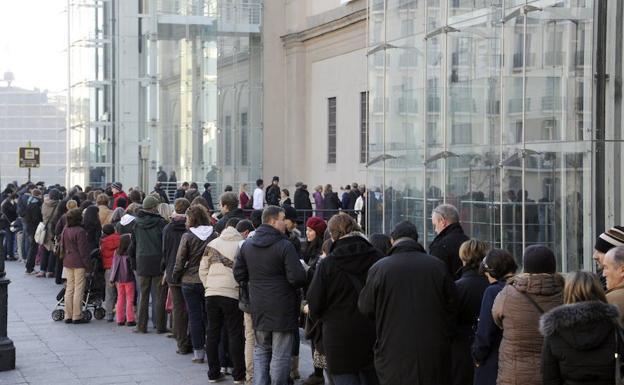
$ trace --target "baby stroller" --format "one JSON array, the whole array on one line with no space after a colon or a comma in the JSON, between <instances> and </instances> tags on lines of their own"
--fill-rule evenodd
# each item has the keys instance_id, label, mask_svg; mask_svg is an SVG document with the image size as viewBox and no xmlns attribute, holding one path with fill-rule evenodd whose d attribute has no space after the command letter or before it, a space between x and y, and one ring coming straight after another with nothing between
<instances>
[{"instance_id":1,"label":"baby stroller","mask_svg":"<svg viewBox=\"0 0 624 385\"><path fill-rule=\"evenodd\" d=\"M92 273L85 278L85 289L82 304L82 318L88 321L94 317L99 320L103 319L106 314L105 310L102 305L105 291L105 284L104 271L99 253L99 249L94 249L91 255L91 268ZM64 319L66 314L64 312L65 302L64 298L66 289L64 286L55 297L57 301L56 306L51 315L54 321L60 321Z\"/></svg>"}]
</instances>

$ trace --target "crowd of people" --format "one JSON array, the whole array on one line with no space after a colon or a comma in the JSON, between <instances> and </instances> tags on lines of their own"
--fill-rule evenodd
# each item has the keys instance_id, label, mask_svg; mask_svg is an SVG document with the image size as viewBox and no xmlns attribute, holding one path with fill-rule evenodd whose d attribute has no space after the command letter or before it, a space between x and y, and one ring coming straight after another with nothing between
<instances>
[{"instance_id":1,"label":"crowd of people","mask_svg":"<svg viewBox=\"0 0 624 385\"><path fill-rule=\"evenodd\" d=\"M286 385L302 377L299 371L299 350L302 337L310 341L314 371L302 382L307 385L411 385L612 384L622 380L619 356L623 351L622 324L624 312L624 227L614 226L596 238L594 257L598 273L581 271L564 276L558 272L555 253L544 245L532 245L523 250L521 272L513 255L464 234L457 208L446 203L433 209L431 221L437 235L425 250L416 225L409 221L398 222L389 234L364 234L366 188L354 184L345 187L340 198L330 185L316 187L311 197L304 183L297 184L293 202L287 189L280 188L278 176L267 186L259 179L252 194L243 183L236 194L229 185L214 203L209 182L201 194L196 183L181 183L170 203L169 194L158 185L149 195L137 188L124 192L122 184L115 182L102 189L11 183L2 193L0 224L1 250L7 261L24 261L26 274L53 279L65 288L65 324L85 324L83 301L86 280L99 270L103 281L105 320L142 334L152 330L175 339L177 354L190 355L193 363L208 365L208 382L218 382L230 375L235 383Z\"/></svg>"}]
</instances>

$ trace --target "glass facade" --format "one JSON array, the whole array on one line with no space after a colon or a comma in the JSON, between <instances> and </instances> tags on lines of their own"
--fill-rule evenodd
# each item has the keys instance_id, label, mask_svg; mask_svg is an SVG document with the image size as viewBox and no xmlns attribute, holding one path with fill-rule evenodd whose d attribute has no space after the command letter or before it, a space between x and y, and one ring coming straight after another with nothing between
<instances>
[{"instance_id":1,"label":"glass facade","mask_svg":"<svg viewBox=\"0 0 624 385\"><path fill-rule=\"evenodd\" d=\"M468 235L511 251L521 263L522 248L538 243L550 246L558 257L558 269L568 271L591 267L591 254L597 226L604 226L604 212L597 210L595 201L621 199L603 196L604 186L597 183L596 173L621 173L619 164L610 164L596 156L596 131L593 122L595 26L595 2L590 0L547 1L487 0L370 0L368 36L369 100L368 220L369 232L389 231L395 223L408 218L417 224L423 241L428 245L435 235L431 222L431 210L440 203L450 203L458 207L463 226Z\"/></svg>"}]
</instances>

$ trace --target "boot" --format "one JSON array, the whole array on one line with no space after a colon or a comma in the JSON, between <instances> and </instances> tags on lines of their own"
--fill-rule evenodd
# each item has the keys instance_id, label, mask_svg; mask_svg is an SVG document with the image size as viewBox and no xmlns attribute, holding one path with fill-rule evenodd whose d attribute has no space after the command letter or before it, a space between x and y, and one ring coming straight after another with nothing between
<instances>
[{"instance_id":1,"label":"boot","mask_svg":"<svg viewBox=\"0 0 624 385\"><path fill-rule=\"evenodd\" d=\"M293 380L297 380L300 379L299 366L299 356L293 356L291 368L290 376Z\"/></svg>"}]
</instances>

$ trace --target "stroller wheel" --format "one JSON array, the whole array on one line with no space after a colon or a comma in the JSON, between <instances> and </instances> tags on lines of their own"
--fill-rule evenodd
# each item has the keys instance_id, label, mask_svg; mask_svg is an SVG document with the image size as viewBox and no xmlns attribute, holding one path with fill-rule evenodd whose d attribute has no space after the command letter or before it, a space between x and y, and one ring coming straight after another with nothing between
<instances>
[{"instance_id":1,"label":"stroller wheel","mask_svg":"<svg viewBox=\"0 0 624 385\"><path fill-rule=\"evenodd\" d=\"M94 309L93 314L94 312L93 316L96 318L94 319L100 320L104 318L106 314L106 312L104 308L99 307L99 308Z\"/></svg>"},{"instance_id":2,"label":"stroller wheel","mask_svg":"<svg viewBox=\"0 0 624 385\"><path fill-rule=\"evenodd\" d=\"M53 321L60 321L64 319L64 310L62 309L55 309L52 313L52 317Z\"/></svg>"},{"instance_id":3,"label":"stroller wheel","mask_svg":"<svg viewBox=\"0 0 624 385\"><path fill-rule=\"evenodd\" d=\"M92 315L91 311L87 310L83 310L82 314L82 318L87 321L90 321L92 319Z\"/></svg>"}]
</instances>

